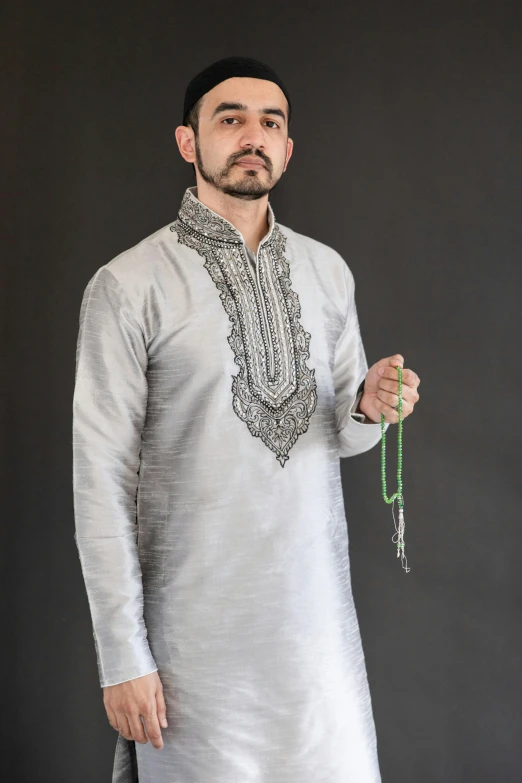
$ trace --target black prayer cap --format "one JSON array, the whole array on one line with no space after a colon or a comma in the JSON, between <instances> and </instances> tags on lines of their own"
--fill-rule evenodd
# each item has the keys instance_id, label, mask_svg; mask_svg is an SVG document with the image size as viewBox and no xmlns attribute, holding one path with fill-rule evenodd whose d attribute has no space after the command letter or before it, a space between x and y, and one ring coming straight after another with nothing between
<instances>
[{"instance_id":1,"label":"black prayer cap","mask_svg":"<svg viewBox=\"0 0 522 783\"><path fill-rule=\"evenodd\" d=\"M240 57L226 57L213 63L194 76L187 86L184 103L183 119L182 124L186 124L189 112L194 105L202 96L224 80L234 77L247 77L263 79L274 82L280 87L288 101L289 109L288 123L291 116L291 107L289 95L282 81L272 68L265 64L252 58Z\"/></svg>"}]
</instances>

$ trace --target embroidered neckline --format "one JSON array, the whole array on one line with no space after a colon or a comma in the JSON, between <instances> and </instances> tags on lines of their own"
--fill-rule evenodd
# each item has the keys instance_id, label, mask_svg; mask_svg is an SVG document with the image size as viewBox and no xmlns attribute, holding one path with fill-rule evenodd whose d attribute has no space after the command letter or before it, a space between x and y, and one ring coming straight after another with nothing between
<instances>
[{"instance_id":1,"label":"embroidered neckline","mask_svg":"<svg viewBox=\"0 0 522 783\"><path fill-rule=\"evenodd\" d=\"M187 225L191 230L211 239L234 244L245 244L241 232L229 221L212 210L206 205L201 202L197 196L197 185L186 188L178 213L178 219ZM268 217L269 229L267 235L260 241L260 246L271 240L276 225L275 214L269 201L268 203Z\"/></svg>"},{"instance_id":2,"label":"embroidered neckline","mask_svg":"<svg viewBox=\"0 0 522 783\"><path fill-rule=\"evenodd\" d=\"M169 228L177 233L178 242L194 250L205 259L204 265L215 285L233 328L227 338L240 370L232 379L232 407L237 416L246 423L251 434L273 451L282 468L289 458L288 453L300 435L306 432L317 403L317 386L315 371L308 366L310 335L300 323L301 308L298 296L292 287L289 264L284 255L287 238L276 222L272 208L268 204L270 229L258 248L256 274L251 272L242 235L230 222L213 211L197 199L194 186L185 191L177 218Z\"/></svg>"}]
</instances>

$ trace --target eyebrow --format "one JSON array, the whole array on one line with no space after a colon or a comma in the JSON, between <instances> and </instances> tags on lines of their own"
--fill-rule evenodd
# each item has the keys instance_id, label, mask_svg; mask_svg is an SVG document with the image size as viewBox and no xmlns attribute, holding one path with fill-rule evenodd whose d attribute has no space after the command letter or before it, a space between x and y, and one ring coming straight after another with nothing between
<instances>
[{"instance_id":1,"label":"eyebrow","mask_svg":"<svg viewBox=\"0 0 522 783\"><path fill-rule=\"evenodd\" d=\"M210 119L214 119L217 114L227 111L248 111L248 106L242 103L236 102L220 102L214 110ZM276 107L267 107L259 110L258 114L268 114L280 116L286 123L286 115L282 110Z\"/></svg>"}]
</instances>

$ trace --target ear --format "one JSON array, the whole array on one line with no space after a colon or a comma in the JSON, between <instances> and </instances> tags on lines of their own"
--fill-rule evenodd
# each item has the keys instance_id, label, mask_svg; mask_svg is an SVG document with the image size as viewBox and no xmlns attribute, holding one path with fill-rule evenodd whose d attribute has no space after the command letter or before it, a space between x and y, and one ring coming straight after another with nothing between
<instances>
[{"instance_id":1,"label":"ear","mask_svg":"<svg viewBox=\"0 0 522 783\"><path fill-rule=\"evenodd\" d=\"M192 163L196 160L195 145L195 135L193 130L190 126L180 125L175 129L175 135L180 153L186 162Z\"/></svg>"},{"instance_id":2,"label":"ear","mask_svg":"<svg viewBox=\"0 0 522 783\"><path fill-rule=\"evenodd\" d=\"M283 172L286 171L287 166L292 154L293 150L293 140L289 137L287 141L287 147L285 163L284 165Z\"/></svg>"}]
</instances>

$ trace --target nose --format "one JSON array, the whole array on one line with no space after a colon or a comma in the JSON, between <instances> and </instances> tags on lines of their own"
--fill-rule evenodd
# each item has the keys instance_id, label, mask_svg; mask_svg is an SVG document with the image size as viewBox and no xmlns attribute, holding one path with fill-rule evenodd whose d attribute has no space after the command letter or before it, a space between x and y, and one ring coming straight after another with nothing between
<instances>
[{"instance_id":1,"label":"nose","mask_svg":"<svg viewBox=\"0 0 522 783\"><path fill-rule=\"evenodd\" d=\"M258 119L254 118L254 119L245 121L241 135L240 142L241 147L251 147L252 156L255 157L256 150L263 151L265 138L263 129L260 125Z\"/></svg>"}]
</instances>

